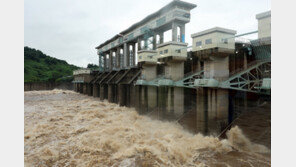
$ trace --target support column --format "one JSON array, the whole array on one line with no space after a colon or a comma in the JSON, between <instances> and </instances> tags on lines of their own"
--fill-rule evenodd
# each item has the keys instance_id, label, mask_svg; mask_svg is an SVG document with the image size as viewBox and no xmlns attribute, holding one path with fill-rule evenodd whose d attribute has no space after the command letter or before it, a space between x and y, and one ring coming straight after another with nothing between
<instances>
[{"instance_id":1,"label":"support column","mask_svg":"<svg viewBox=\"0 0 296 167\"><path fill-rule=\"evenodd\" d=\"M113 50L112 53L112 67L115 68L116 68L116 50ZM113 55L114 55L114 56L113 57Z\"/></svg>"},{"instance_id":2,"label":"support column","mask_svg":"<svg viewBox=\"0 0 296 167\"><path fill-rule=\"evenodd\" d=\"M177 24L174 22L172 22L172 41L178 42L177 41Z\"/></svg>"},{"instance_id":3,"label":"support column","mask_svg":"<svg viewBox=\"0 0 296 167\"><path fill-rule=\"evenodd\" d=\"M126 91L128 90L125 89L125 85L119 84L118 87L118 104L121 106L125 106L126 104L127 97L126 96Z\"/></svg>"},{"instance_id":4,"label":"support column","mask_svg":"<svg viewBox=\"0 0 296 167\"><path fill-rule=\"evenodd\" d=\"M136 64L136 43L134 43L133 46L133 51L132 64L130 65L135 66Z\"/></svg>"},{"instance_id":5,"label":"support column","mask_svg":"<svg viewBox=\"0 0 296 167\"><path fill-rule=\"evenodd\" d=\"M116 67L119 68L120 68L120 49L118 46L116 53Z\"/></svg>"},{"instance_id":6,"label":"support column","mask_svg":"<svg viewBox=\"0 0 296 167\"><path fill-rule=\"evenodd\" d=\"M130 67L130 53L131 55L130 48L130 44L127 44L127 66L125 67Z\"/></svg>"},{"instance_id":7,"label":"support column","mask_svg":"<svg viewBox=\"0 0 296 167\"><path fill-rule=\"evenodd\" d=\"M158 34L154 34L153 37L153 50L156 50L156 35Z\"/></svg>"},{"instance_id":8,"label":"support column","mask_svg":"<svg viewBox=\"0 0 296 167\"><path fill-rule=\"evenodd\" d=\"M145 39L144 42L144 49L147 50L148 48L148 39Z\"/></svg>"},{"instance_id":9,"label":"support column","mask_svg":"<svg viewBox=\"0 0 296 167\"><path fill-rule=\"evenodd\" d=\"M148 110L148 106L147 91L147 86L140 86L140 91L139 89L140 94L140 98L139 96L140 102L140 113L143 114L149 112Z\"/></svg>"},{"instance_id":10,"label":"support column","mask_svg":"<svg viewBox=\"0 0 296 167\"><path fill-rule=\"evenodd\" d=\"M200 60L198 60L197 65L198 65L197 70L198 68L198 71L202 70L202 64Z\"/></svg>"},{"instance_id":11,"label":"support column","mask_svg":"<svg viewBox=\"0 0 296 167\"><path fill-rule=\"evenodd\" d=\"M167 110L166 111L170 113L173 113L174 111L174 87L168 87L168 92L167 99L166 104L167 102L167 106L165 106Z\"/></svg>"},{"instance_id":12,"label":"support column","mask_svg":"<svg viewBox=\"0 0 296 167\"><path fill-rule=\"evenodd\" d=\"M199 88L197 89L196 104L197 104L196 107L196 128L197 132L200 132L204 134L207 134L208 130L208 111L207 106L208 108L207 101L207 88Z\"/></svg>"},{"instance_id":13,"label":"support column","mask_svg":"<svg viewBox=\"0 0 296 167\"><path fill-rule=\"evenodd\" d=\"M103 61L104 65L104 71L108 70L107 69L106 66L107 68L107 61L106 54L103 55L103 59L104 63Z\"/></svg>"},{"instance_id":14,"label":"support column","mask_svg":"<svg viewBox=\"0 0 296 167\"><path fill-rule=\"evenodd\" d=\"M248 54L244 53L244 69L247 69L247 55Z\"/></svg>"},{"instance_id":15,"label":"support column","mask_svg":"<svg viewBox=\"0 0 296 167\"><path fill-rule=\"evenodd\" d=\"M113 84L109 84L108 87L108 100L110 103L114 102L114 100L113 97L114 99L113 93L114 95L113 88L114 85Z\"/></svg>"},{"instance_id":16,"label":"support column","mask_svg":"<svg viewBox=\"0 0 296 167\"><path fill-rule=\"evenodd\" d=\"M139 38L137 40L138 46L138 50L139 52L142 48L141 47L141 38Z\"/></svg>"},{"instance_id":17,"label":"support column","mask_svg":"<svg viewBox=\"0 0 296 167\"><path fill-rule=\"evenodd\" d=\"M98 92L96 84L93 84L93 97L98 97L98 93L97 95Z\"/></svg>"},{"instance_id":18,"label":"support column","mask_svg":"<svg viewBox=\"0 0 296 167\"><path fill-rule=\"evenodd\" d=\"M81 93L82 95L83 91L83 83L79 83L79 93Z\"/></svg>"},{"instance_id":19,"label":"support column","mask_svg":"<svg viewBox=\"0 0 296 167\"><path fill-rule=\"evenodd\" d=\"M228 90L226 89L212 88L208 88L207 91L207 97L208 95L207 102L207 110L208 116L207 114L208 130L209 132L218 134L219 133L227 126L228 122L228 105L229 107ZM204 67L205 73L205 78L209 79L211 78L215 79L219 81L222 81L229 77L229 57L222 58L220 57L216 57L212 56L210 61L205 61Z\"/></svg>"},{"instance_id":20,"label":"support column","mask_svg":"<svg viewBox=\"0 0 296 167\"><path fill-rule=\"evenodd\" d=\"M123 69L124 65L124 49L123 51L124 48L120 48L121 51L121 49L123 50L122 54L120 51L120 59L119 61L120 61L119 65L120 63L120 69Z\"/></svg>"},{"instance_id":21,"label":"support column","mask_svg":"<svg viewBox=\"0 0 296 167\"><path fill-rule=\"evenodd\" d=\"M110 50L109 57L109 61L108 62L109 66L109 70L112 71L112 56L113 58L112 54L112 50Z\"/></svg>"},{"instance_id":22,"label":"support column","mask_svg":"<svg viewBox=\"0 0 296 167\"><path fill-rule=\"evenodd\" d=\"M174 92L173 90L174 96L173 94L174 99L173 103L174 107L174 115L178 117L180 117L183 113L184 115L184 88L174 87Z\"/></svg>"},{"instance_id":23,"label":"support column","mask_svg":"<svg viewBox=\"0 0 296 167\"><path fill-rule=\"evenodd\" d=\"M104 85L100 85L100 89L99 87L100 91L100 100L104 100L104 93L105 95L104 89Z\"/></svg>"},{"instance_id":24,"label":"support column","mask_svg":"<svg viewBox=\"0 0 296 167\"><path fill-rule=\"evenodd\" d=\"M98 58L99 58L98 62L99 66L99 69L101 69L103 65L102 62L102 57L101 53L99 53Z\"/></svg>"},{"instance_id":25,"label":"support column","mask_svg":"<svg viewBox=\"0 0 296 167\"><path fill-rule=\"evenodd\" d=\"M184 43L185 43L185 24L181 26L180 27L180 33L181 37L180 35L180 41Z\"/></svg>"},{"instance_id":26,"label":"support column","mask_svg":"<svg viewBox=\"0 0 296 167\"><path fill-rule=\"evenodd\" d=\"M152 86L148 86L147 89L147 102L148 112L152 112L152 111L156 110L157 106L157 87Z\"/></svg>"},{"instance_id":27,"label":"support column","mask_svg":"<svg viewBox=\"0 0 296 167\"><path fill-rule=\"evenodd\" d=\"M127 67L127 62L128 50L127 43L124 43L123 54L123 61L124 59L123 64L124 62L123 67Z\"/></svg>"},{"instance_id":28,"label":"support column","mask_svg":"<svg viewBox=\"0 0 296 167\"><path fill-rule=\"evenodd\" d=\"M87 94L87 87L86 83L83 83L83 94Z\"/></svg>"},{"instance_id":29,"label":"support column","mask_svg":"<svg viewBox=\"0 0 296 167\"><path fill-rule=\"evenodd\" d=\"M160 44L164 43L164 32L160 32L162 33L159 33L160 39Z\"/></svg>"}]
</instances>

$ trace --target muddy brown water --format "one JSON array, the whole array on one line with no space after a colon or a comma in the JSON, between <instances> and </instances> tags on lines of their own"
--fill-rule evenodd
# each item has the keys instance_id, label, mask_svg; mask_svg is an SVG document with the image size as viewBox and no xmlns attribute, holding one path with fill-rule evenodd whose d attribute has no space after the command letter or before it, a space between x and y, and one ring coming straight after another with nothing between
<instances>
[{"instance_id":1,"label":"muddy brown water","mask_svg":"<svg viewBox=\"0 0 296 167\"><path fill-rule=\"evenodd\" d=\"M144 115L139 115L133 108L119 107L118 105L99 100L95 98L79 94L72 91L60 90L53 90L51 91L29 91L24 93L24 117L25 121L24 136L24 146L25 166L118 166L261 166L270 166L270 150L268 147L251 142L244 134L242 130L237 126L233 127L227 134L227 139L221 140L212 136L206 136L191 133L175 122L162 121L156 120Z\"/></svg>"}]
</instances>

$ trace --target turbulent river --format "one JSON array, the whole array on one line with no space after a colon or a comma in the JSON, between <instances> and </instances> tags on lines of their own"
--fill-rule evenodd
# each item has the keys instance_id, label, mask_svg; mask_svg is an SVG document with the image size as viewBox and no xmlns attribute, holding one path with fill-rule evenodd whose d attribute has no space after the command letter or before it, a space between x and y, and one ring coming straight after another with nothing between
<instances>
[{"instance_id":1,"label":"turbulent river","mask_svg":"<svg viewBox=\"0 0 296 167\"><path fill-rule=\"evenodd\" d=\"M100 101L96 98L91 97L70 91L58 90L50 91L32 91L24 93L24 117L25 121L24 130L24 146L25 166L79 166L77 167L105 166L193 166L270 166L270 150L262 145L251 143L249 139L245 137L240 128L236 126L227 132L227 139L221 140L215 137L189 133L178 124L173 122L166 122L152 119L147 116L139 115L134 109L123 107L104 101Z\"/></svg>"}]
</instances>

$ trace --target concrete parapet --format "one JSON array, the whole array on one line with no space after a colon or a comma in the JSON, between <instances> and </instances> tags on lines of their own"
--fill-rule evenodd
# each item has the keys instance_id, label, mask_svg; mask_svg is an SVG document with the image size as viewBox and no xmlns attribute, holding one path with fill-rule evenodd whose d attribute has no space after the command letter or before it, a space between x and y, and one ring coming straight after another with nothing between
<instances>
[{"instance_id":1,"label":"concrete parapet","mask_svg":"<svg viewBox=\"0 0 296 167\"><path fill-rule=\"evenodd\" d=\"M167 65L165 67L165 77L174 81L177 81L183 78L184 76L184 62L167 62Z\"/></svg>"},{"instance_id":2,"label":"concrete parapet","mask_svg":"<svg viewBox=\"0 0 296 167\"><path fill-rule=\"evenodd\" d=\"M168 42L157 45L157 57L158 59L170 56L183 57L187 58L187 46L188 44L186 43L171 41L169 42Z\"/></svg>"},{"instance_id":3,"label":"concrete parapet","mask_svg":"<svg viewBox=\"0 0 296 167\"><path fill-rule=\"evenodd\" d=\"M157 52L153 50L142 50L138 51L138 62L157 62Z\"/></svg>"}]
</instances>

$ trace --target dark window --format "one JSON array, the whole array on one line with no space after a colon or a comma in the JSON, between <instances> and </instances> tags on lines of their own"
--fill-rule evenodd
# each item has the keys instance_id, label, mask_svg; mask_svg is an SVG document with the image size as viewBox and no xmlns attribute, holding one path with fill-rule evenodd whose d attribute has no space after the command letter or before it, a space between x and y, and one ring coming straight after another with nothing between
<instances>
[{"instance_id":1,"label":"dark window","mask_svg":"<svg viewBox=\"0 0 296 167\"><path fill-rule=\"evenodd\" d=\"M163 51L160 51L159 54L163 54Z\"/></svg>"},{"instance_id":2,"label":"dark window","mask_svg":"<svg viewBox=\"0 0 296 167\"><path fill-rule=\"evenodd\" d=\"M202 45L202 41L198 41L197 43L196 41L196 46L201 46Z\"/></svg>"},{"instance_id":3,"label":"dark window","mask_svg":"<svg viewBox=\"0 0 296 167\"><path fill-rule=\"evenodd\" d=\"M186 18L190 18L190 14L189 13L185 13L183 16Z\"/></svg>"},{"instance_id":4,"label":"dark window","mask_svg":"<svg viewBox=\"0 0 296 167\"><path fill-rule=\"evenodd\" d=\"M123 37L120 37L119 39L119 43L122 43L123 41Z\"/></svg>"},{"instance_id":5,"label":"dark window","mask_svg":"<svg viewBox=\"0 0 296 167\"><path fill-rule=\"evenodd\" d=\"M206 39L205 42L205 44L212 44L212 39Z\"/></svg>"},{"instance_id":6,"label":"dark window","mask_svg":"<svg viewBox=\"0 0 296 167\"><path fill-rule=\"evenodd\" d=\"M168 49L166 49L165 51L164 49L164 54L168 53Z\"/></svg>"},{"instance_id":7,"label":"dark window","mask_svg":"<svg viewBox=\"0 0 296 167\"><path fill-rule=\"evenodd\" d=\"M221 39L222 43L227 44L228 43L228 39L224 38L223 40L223 38Z\"/></svg>"}]
</instances>

